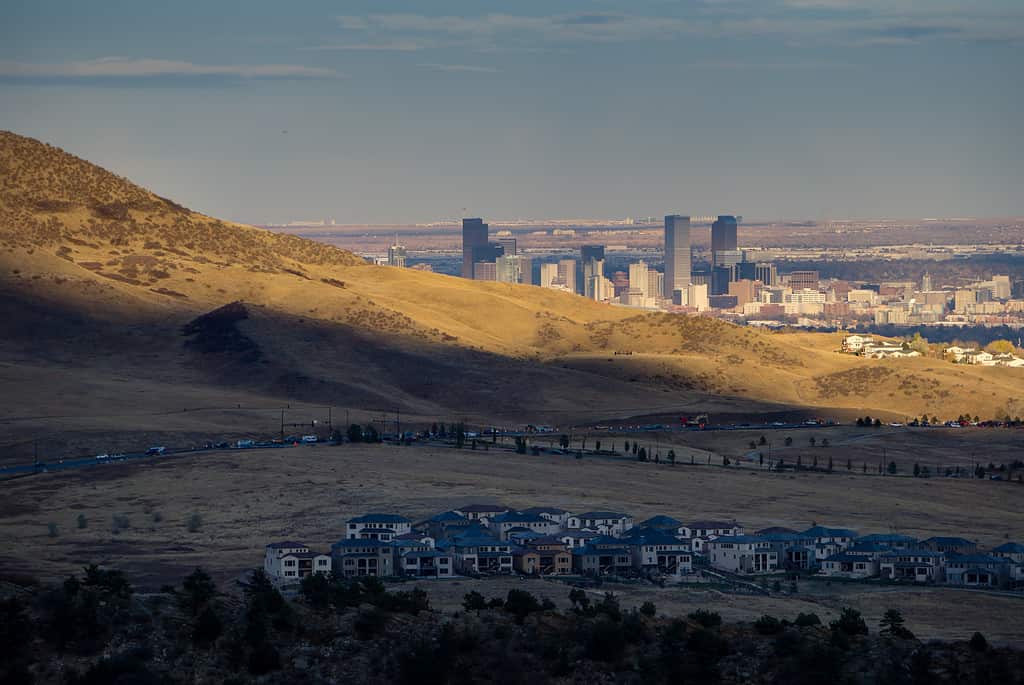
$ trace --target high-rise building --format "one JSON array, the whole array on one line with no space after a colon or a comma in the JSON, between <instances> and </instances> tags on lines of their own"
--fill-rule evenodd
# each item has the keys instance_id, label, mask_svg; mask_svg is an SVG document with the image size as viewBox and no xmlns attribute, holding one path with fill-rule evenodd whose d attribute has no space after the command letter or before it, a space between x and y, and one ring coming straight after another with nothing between
<instances>
[{"instance_id":1,"label":"high-rise building","mask_svg":"<svg viewBox=\"0 0 1024 685\"><path fill-rule=\"evenodd\" d=\"M737 221L735 216L726 215L722 215L712 224L711 235L711 245L713 261L715 265L720 265L717 256L720 252L737 250Z\"/></svg>"},{"instance_id":2,"label":"high-rise building","mask_svg":"<svg viewBox=\"0 0 1024 685\"><path fill-rule=\"evenodd\" d=\"M706 311L709 307L708 285L704 284L690 284L687 289L687 305L694 308L699 312Z\"/></svg>"},{"instance_id":3,"label":"high-rise building","mask_svg":"<svg viewBox=\"0 0 1024 685\"><path fill-rule=\"evenodd\" d=\"M463 218L462 223L462 243L463 253L462 276L470 279L474 278L474 265L473 248L488 245L488 225L479 218Z\"/></svg>"},{"instance_id":4,"label":"high-rise building","mask_svg":"<svg viewBox=\"0 0 1024 685\"><path fill-rule=\"evenodd\" d=\"M688 216L669 215L665 217L664 231L665 268L664 285L666 298L672 299L675 290L686 290L691 280L691 263L690 220Z\"/></svg>"},{"instance_id":5,"label":"high-rise building","mask_svg":"<svg viewBox=\"0 0 1024 685\"><path fill-rule=\"evenodd\" d=\"M760 262L755 265L755 280L760 280L764 286L773 286L777 284L778 279L777 268L773 263Z\"/></svg>"},{"instance_id":6,"label":"high-rise building","mask_svg":"<svg viewBox=\"0 0 1024 685\"><path fill-rule=\"evenodd\" d=\"M649 297L657 299L663 297L664 289L664 273L652 269L648 271L648 284L647 293Z\"/></svg>"},{"instance_id":7,"label":"high-rise building","mask_svg":"<svg viewBox=\"0 0 1024 685\"><path fill-rule=\"evenodd\" d=\"M653 295L649 290L649 269L647 263L642 260L629 265L629 285L631 290L635 289L640 291L642 297L646 298Z\"/></svg>"},{"instance_id":8,"label":"high-rise building","mask_svg":"<svg viewBox=\"0 0 1024 685\"><path fill-rule=\"evenodd\" d=\"M556 263L544 263L540 265L540 286L546 288L551 288L559 279L559 265Z\"/></svg>"},{"instance_id":9,"label":"high-rise building","mask_svg":"<svg viewBox=\"0 0 1024 685\"><path fill-rule=\"evenodd\" d=\"M922 277L921 288L921 292L932 292L932 279L929 272L928 274L927 270Z\"/></svg>"},{"instance_id":10,"label":"high-rise building","mask_svg":"<svg viewBox=\"0 0 1024 685\"><path fill-rule=\"evenodd\" d=\"M522 264L518 256L505 254L496 258L496 280L500 282L511 283L522 283Z\"/></svg>"},{"instance_id":11,"label":"high-rise building","mask_svg":"<svg viewBox=\"0 0 1024 685\"><path fill-rule=\"evenodd\" d=\"M496 262L478 262L473 265L474 269L474 280L493 281L497 281L497 267Z\"/></svg>"},{"instance_id":12,"label":"high-rise building","mask_svg":"<svg viewBox=\"0 0 1024 685\"><path fill-rule=\"evenodd\" d=\"M604 257L605 249L603 245L583 245L581 248L581 257L583 272L583 277L584 295L589 298L597 300L595 286L597 282L594 277L599 277L603 278Z\"/></svg>"},{"instance_id":13,"label":"high-rise building","mask_svg":"<svg viewBox=\"0 0 1024 685\"><path fill-rule=\"evenodd\" d=\"M563 259L558 263L559 269L559 278L569 291L575 294L579 293L577 286L577 280L576 261L572 259Z\"/></svg>"},{"instance_id":14,"label":"high-rise building","mask_svg":"<svg viewBox=\"0 0 1024 685\"><path fill-rule=\"evenodd\" d=\"M513 256L517 255L517 245L516 238L512 237L500 237L497 242L503 247L505 256Z\"/></svg>"},{"instance_id":15,"label":"high-rise building","mask_svg":"<svg viewBox=\"0 0 1024 685\"><path fill-rule=\"evenodd\" d=\"M794 271L789 274L788 279L788 284L790 288L794 290L809 289L813 290L819 288L819 272L815 270L810 270L806 271Z\"/></svg>"},{"instance_id":16,"label":"high-rise building","mask_svg":"<svg viewBox=\"0 0 1024 685\"><path fill-rule=\"evenodd\" d=\"M1012 284L1009 275L994 275L992 279L993 286L992 290L993 298L1001 300L1005 300L1010 298L1012 293Z\"/></svg>"},{"instance_id":17,"label":"high-rise building","mask_svg":"<svg viewBox=\"0 0 1024 685\"><path fill-rule=\"evenodd\" d=\"M407 255L405 246L396 244L389 247L388 256L388 265L396 267L406 267Z\"/></svg>"},{"instance_id":18,"label":"high-rise building","mask_svg":"<svg viewBox=\"0 0 1024 685\"><path fill-rule=\"evenodd\" d=\"M471 259L474 264L481 262L495 262L497 258L504 255L502 246L496 243L488 243L486 242L480 245L476 245L471 248Z\"/></svg>"}]
</instances>

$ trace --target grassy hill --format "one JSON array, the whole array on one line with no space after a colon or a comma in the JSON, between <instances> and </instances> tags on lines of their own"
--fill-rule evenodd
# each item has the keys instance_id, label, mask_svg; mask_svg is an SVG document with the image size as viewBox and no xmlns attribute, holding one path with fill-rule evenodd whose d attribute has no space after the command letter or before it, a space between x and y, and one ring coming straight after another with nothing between
<instances>
[{"instance_id":1,"label":"grassy hill","mask_svg":"<svg viewBox=\"0 0 1024 685\"><path fill-rule=\"evenodd\" d=\"M0 378L5 387L1 428L11 440L28 432L48 431L57 416L68 435L103 424L106 431L189 433L221 431L239 418L223 407L329 405L376 412L398 409L424 419L461 417L494 422L544 420L562 425L587 418L636 415L701 407L716 411L756 411L795 406L826 414L842 411L890 416L1024 413L1019 394L1024 375L1020 370L954 366L933 360L869 361L837 354L838 336L761 332L710 319L638 312L536 287L477 282L411 270L372 266L348 252L327 245L211 218L191 211L59 149L10 133L0 133L0 316L5 321ZM198 405L209 407L206 417L167 417ZM149 412L161 419L121 420ZM46 389L58 380L64 392L57 396Z\"/></svg>"}]
</instances>

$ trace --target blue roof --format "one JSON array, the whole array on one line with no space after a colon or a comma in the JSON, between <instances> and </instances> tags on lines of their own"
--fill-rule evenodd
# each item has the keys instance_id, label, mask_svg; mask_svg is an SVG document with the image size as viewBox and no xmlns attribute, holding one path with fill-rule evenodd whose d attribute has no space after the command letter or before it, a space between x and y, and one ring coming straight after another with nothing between
<instances>
[{"instance_id":1,"label":"blue roof","mask_svg":"<svg viewBox=\"0 0 1024 685\"><path fill-rule=\"evenodd\" d=\"M481 535L467 535L465 536L456 536L451 542L454 546L463 547L494 546L498 545L509 546L509 543L503 542L496 538L491 536Z\"/></svg>"},{"instance_id":2,"label":"blue roof","mask_svg":"<svg viewBox=\"0 0 1024 685\"><path fill-rule=\"evenodd\" d=\"M1013 542L1007 542L993 549L992 552L1007 553L1024 553L1024 544Z\"/></svg>"},{"instance_id":3,"label":"blue roof","mask_svg":"<svg viewBox=\"0 0 1024 685\"><path fill-rule=\"evenodd\" d=\"M866 535L856 538L855 543L915 543L916 539L909 536L899 534L878 533Z\"/></svg>"},{"instance_id":4,"label":"blue roof","mask_svg":"<svg viewBox=\"0 0 1024 685\"><path fill-rule=\"evenodd\" d=\"M403 556L413 558L422 558L445 557L450 556L436 550L430 550L428 551L415 551L407 553Z\"/></svg>"},{"instance_id":5,"label":"blue roof","mask_svg":"<svg viewBox=\"0 0 1024 685\"><path fill-rule=\"evenodd\" d=\"M848 529L836 528L832 528L820 526L814 526L800 533L803 537L847 537L854 538L857 536L855 531Z\"/></svg>"},{"instance_id":6,"label":"blue roof","mask_svg":"<svg viewBox=\"0 0 1024 685\"><path fill-rule=\"evenodd\" d=\"M491 523L517 523L521 522L540 523L551 523L551 521L536 514L520 512L507 512L491 518Z\"/></svg>"},{"instance_id":7,"label":"blue roof","mask_svg":"<svg viewBox=\"0 0 1024 685\"><path fill-rule=\"evenodd\" d=\"M857 542L848 548L846 551L852 553L860 552L865 553L889 551L891 549L889 545L877 542Z\"/></svg>"},{"instance_id":8,"label":"blue roof","mask_svg":"<svg viewBox=\"0 0 1024 685\"><path fill-rule=\"evenodd\" d=\"M470 520L453 511L445 511L434 516L427 520L433 522L462 521L468 522Z\"/></svg>"},{"instance_id":9,"label":"blue roof","mask_svg":"<svg viewBox=\"0 0 1024 685\"><path fill-rule=\"evenodd\" d=\"M1006 559L985 554L966 554L964 555L957 555L949 558L949 563L964 564L998 564L1007 563Z\"/></svg>"},{"instance_id":10,"label":"blue roof","mask_svg":"<svg viewBox=\"0 0 1024 685\"><path fill-rule=\"evenodd\" d=\"M936 536L927 539L922 542L925 544L949 545L964 546L968 546L975 545L975 542L959 537Z\"/></svg>"},{"instance_id":11,"label":"blue roof","mask_svg":"<svg viewBox=\"0 0 1024 685\"><path fill-rule=\"evenodd\" d=\"M568 514L568 511L557 507L543 506L532 507L522 510L522 513L537 514L543 514L545 513L555 515L561 515Z\"/></svg>"},{"instance_id":12,"label":"blue roof","mask_svg":"<svg viewBox=\"0 0 1024 685\"><path fill-rule=\"evenodd\" d=\"M860 562L865 563L869 561L864 556L852 554L846 552L842 552L830 556L823 561L842 562Z\"/></svg>"},{"instance_id":13,"label":"blue roof","mask_svg":"<svg viewBox=\"0 0 1024 685\"><path fill-rule=\"evenodd\" d=\"M890 550L881 554L880 556L888 559L903 556L943 557L945 556L943 553L928 549L920 548L914 548L916 549L894 550Z\"/></svg>"},{"instance_id":14,"label":"blue roof","mask_svg":"<svg viewBox=\"0 0 1024 685\"><path fill-rule=\"evenodd\" d=\"M781 543L802 541L806 537L798 533L789 533L775 532L777 533L757 534L750 537L756 537L767 542L779 542Z\"/></svg>"},{"instance_id":15,"label":"blue roof","mask_svg":"<svg viewBox=\"0 0 1024 685\"><path fill-rule=\"evenodd\" d=\"M734 544L749 544L761 542L767 542L764 537L751 535L737 535L735 536L721 536L709 541L709 544L725 543Z\"/></svg>"},{"instance_id":16,"label":"blue roof","mask_svg":"<svg viewBox=\"0 0 1024 685\"><path fill-rule=\"evenodd\" d=\"M594 511L590 512L587 512L576 515L577 518L584 519L619 519L628 517L630 515L618 512L601 511Z\"/></svg>"},{"instance_id":17,"label":"blue roof","mask_svg":"<svg viewBox=\"0 0 1024 685\"><path fill-rule=\"evenodd\" d=\"M657 527L669 527L678 528L682 526L682 523L678 520L669 516L661 515L657 515L646 520L641 523L640 526Z\"/></svg>"},{"instance_id":18,"label":"blue roof","mask_svg":"<svg viewBox=\"0 0 1024 685\"><path fill-rule=\"evenodd\" d=\"M369 513L362 516L348 520L349 523L409 523L410 520L402 516L394 514L373 513Z\"/></svg>"},{"instance_id":19,"label":"blue roof","mask_svg":"<svg viewBox=\"0 0 1024 685\"><path fill-rule=\"evenodd\" d=\"M626 555L630 554L630 550L625 547L620 547L597 549L589 544L582 547L572 549L572 554L576 556L585 556L617 554L621 554Z\"/></svg>"}]
</instances>

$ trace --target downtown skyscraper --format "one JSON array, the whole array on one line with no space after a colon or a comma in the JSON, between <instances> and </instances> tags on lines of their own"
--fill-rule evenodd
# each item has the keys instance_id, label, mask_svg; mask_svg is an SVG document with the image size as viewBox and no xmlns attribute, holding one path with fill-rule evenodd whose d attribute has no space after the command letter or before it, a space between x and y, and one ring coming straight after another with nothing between
<instances>
[{"instance_id":1,"label":"downtown skyscraper","mask_svg":"<svg viewBox=\"0 0 1024 685\"><path fill-rule=\"evenodd\" d=\"M488 243L488 225L479 218L463 218L462 223L462 249L463 255L462 278L474 279L474 248L486 247Z\"/></svg>"},{"instance_id":2,"label":"downtown skyscraper","mask_svg":"<svg viewBox=\"0 0 1024 685\"><path fill-rule=\"evenodd\" d=\"M665 219L665 235L664 239L665 259L665 276L664 281L665 297L671 300L675 291L680 290L686 293L691 280L691 257L690 220L689 216L667 215Z\"/></svg>"}]
</instances>

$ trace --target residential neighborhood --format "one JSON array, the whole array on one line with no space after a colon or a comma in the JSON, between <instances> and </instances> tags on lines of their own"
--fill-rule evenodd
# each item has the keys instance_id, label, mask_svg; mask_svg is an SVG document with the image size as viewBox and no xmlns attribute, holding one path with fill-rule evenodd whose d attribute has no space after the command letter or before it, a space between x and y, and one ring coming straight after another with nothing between
<instances>
[{"instance_id":1,"label":"residential neighborhood","mask_svg":"<svg viewBox=\"0 0 1024 685\"><path fill-rule=\"evenodd\" d=\"M955 536L936 536L921 540L897 533L860 534L848 528L816 525L801 531L775 525L748 533L737 520L681 520L662 514L635 523L631 514L611 511L572 512L556 507L535 507L521 510L494 503L473 503L416 521L394 513L368 513L340 523L345 537L330 545L329 552L319 552L298 541L279 541L267 545L263 570L280 587L294 586L313 573L358 576L433 578L497 576L566 576L645 579L661 583L703 582L708 579L746 579L797 574L849 581L912 583L1024 591L1024 544L1009 542L984 552L975 541Z\"/></svg>"}]
</instances>

